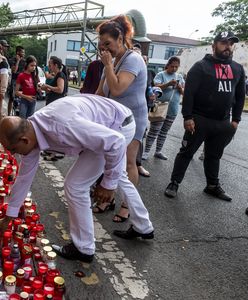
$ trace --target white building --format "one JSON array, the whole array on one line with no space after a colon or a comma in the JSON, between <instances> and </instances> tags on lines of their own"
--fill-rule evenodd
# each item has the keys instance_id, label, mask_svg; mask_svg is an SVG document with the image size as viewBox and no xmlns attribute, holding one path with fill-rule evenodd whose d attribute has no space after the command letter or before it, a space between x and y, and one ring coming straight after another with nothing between
<instances>
[{"instance_id":1,"label":"white building","mask_svg":"<svg viewBox=\"0 0 248 300\"><path fill-rule=\"evenodd\" d=\"M169 57L174 56L181 52L184 48L189 48L194 47L200 44L200 42L199 41L186 38L171 36L167 33L165 33L161 35L153 34L147 34L147 36L152 42L150 43L148 56L149 58L149 68L153 68L156 72L161 71L162 71Z\"/></svg>"},{"instance_id":2,"label":"white building","mask_svg":"<svg viewBox=\"0 0 248 300\"><path fill-rule=\"evenodd\" d=\"M81 44L81 32L77 32L75 33L62 34L58 33L54 34L48 38L48 43L47 60L51 56L56 56L62 59L63 63L70 68L78 66L79 59L82 59L82 65L87 66L90 61L88 58L89 56L93 61L96 57L95 53L97 45L97 33L87 33L89 39L85 38L84 49L85 53L80 52ZM149 59L149 68L153 69L157 72L163 69L169 57L175 55L180 51L185 48L193 47L200 44L200 42L195 40L171 36L167 34L160 35L154 34L147 34L147 38L151 40L149 47L148 55Z\"/></svg>"},{"instance_id":3,"label":"white building","mask_svg":"<svg viewBox=\"0 0 248 300\"><path fill-rule=\"evenodd\" d=\"M84 55L81 50L81 32L76 32L74 33L58 33L54 34L48 38L47 62L51 56L56 56L60 58L64 64L68 67L77 67L79 59L82 59L82 65L84 66L88 64L89 62L86 55L88 55L92 60L96 59L96 54L95 56L97 45L97 35L93 33L87 33L91 41L90 43L86 37L82 51L86 53Z\"/></svg>"}]
</instances>

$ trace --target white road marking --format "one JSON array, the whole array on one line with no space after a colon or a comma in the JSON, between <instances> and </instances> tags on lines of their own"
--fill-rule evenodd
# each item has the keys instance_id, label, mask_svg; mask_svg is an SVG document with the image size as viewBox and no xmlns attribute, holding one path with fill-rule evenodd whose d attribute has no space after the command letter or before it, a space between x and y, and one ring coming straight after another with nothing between
<instances>
[{"instance_id":1,"label":"white road marking","mask_svg":"<svg viewBox=\"0 0 248 300\"><path fill-rule=\"evenodd\" d=\"M129 259L125 258L124 252L119 249L116 242L112 240L111 236L107 232L97 220L97 219L94 215L94 220L96 244L100 244L103 250L101 252L97 250L95 255L97 260L102 266L103 271L107 274L117 294L121 296L124 299L130 299L131 296L134 299L145 299L149 294L149 290L147 282L143 277L143 275L138 272L136 268ZM64 182L64 178L63 176L53 163L47 162L42 159L40 161L40 166L47 178L49 179L50 183L54 188L61 201L68 207L68 204L65 198L63 188Z\"/></svg>"}]
</instances>

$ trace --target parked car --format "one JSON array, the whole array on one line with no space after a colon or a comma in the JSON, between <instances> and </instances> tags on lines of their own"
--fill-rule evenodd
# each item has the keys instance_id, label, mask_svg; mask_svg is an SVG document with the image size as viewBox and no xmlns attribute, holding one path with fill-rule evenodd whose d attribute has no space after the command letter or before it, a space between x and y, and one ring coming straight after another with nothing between
<instances>
[{"instance_id":1,"label":"parked car","mask_svg":"<svg viewBox=\"0 0 248 300\"><path fill-rule=\"evenodd\" d=\"M41 67L38 66L38 75L40 80L40 84L42 85L46 83L46 79L45 74ZM46 92L42 90L42 97L39 99L36 100L44 100L46 96Z\"/></svg>"}]
</instances>

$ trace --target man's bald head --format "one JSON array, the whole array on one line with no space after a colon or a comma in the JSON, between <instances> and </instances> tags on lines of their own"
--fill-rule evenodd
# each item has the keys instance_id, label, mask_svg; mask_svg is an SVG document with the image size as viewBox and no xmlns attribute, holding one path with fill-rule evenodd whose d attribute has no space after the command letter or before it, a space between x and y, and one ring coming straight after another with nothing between
<instances>
[{"instance_id":1,"label":"man's bald head","mask_svg":"<svg viewBox=\"0 0 248 300\"><path fill-rule=\"evenodd\" d=\"M17 142L19 137L27 132L28 128L28 121L19 117L15 116L11 116L9 117L5 117L1 120L0 125L0 140L5 139L6 139L12 144Z\"/></svg>"},{"instance_id":2,"label":"man's bald head","mask_svg":"<svg viewBox=\"0 0 248 300\"><path fill-rule=\"evenodd\" d=\"M5 148L13 153L17 153L26 155L36 147L37 143L35 132L32 125L28 120L15 116L11 116L5 117L0 121L0 141Z\"/></svg>"}]
</instances>

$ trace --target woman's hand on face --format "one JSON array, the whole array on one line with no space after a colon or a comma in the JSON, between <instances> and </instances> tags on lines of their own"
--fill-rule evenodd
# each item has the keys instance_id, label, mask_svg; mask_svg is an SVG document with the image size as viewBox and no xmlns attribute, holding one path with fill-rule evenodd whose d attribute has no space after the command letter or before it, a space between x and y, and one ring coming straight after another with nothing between
<instances>
[{"instance_id":1,"label":"woman's hand on face","mask_svg":"<svg viewBox=\"0 0 248 300\"><path fill-rule=\"evenodd\" d=\"M101 60L104 65L104 66L111 65L112 65L112 56L110 52L106 50L102 50L104 51L101 51Z\"/></svg>"}]
</instances>

